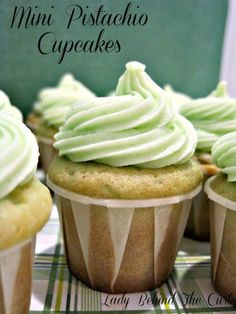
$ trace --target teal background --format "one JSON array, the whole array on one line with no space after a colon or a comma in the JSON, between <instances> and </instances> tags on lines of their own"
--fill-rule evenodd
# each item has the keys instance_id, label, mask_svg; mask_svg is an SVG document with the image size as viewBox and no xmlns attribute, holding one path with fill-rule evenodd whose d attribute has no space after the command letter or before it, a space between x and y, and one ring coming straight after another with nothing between
<instances>
[{"instance_id":1,"label":"teal background","mask_svg":"<svg viewBox=\"0 0 236 314\"><path fill-rule=\"evenodd\" d=\"M54 31L59 39L65 40L74 39L96 39L102 27L89 26L84 28L78 23L73 24L70 30L66 30L66 18L65 9L69 4L89 5L90 11L94 11L99 5L103 4L106 10L115 13L123 10L130 1L122 0L84 1L86 0L63 1L39 0L29 1L18 0L6 1L0 0L0 67L1 71L0 80L0 88L7 92L11 99L13 104L19 106L25 114L29 111L40 87L55 85L65 72L72 72L75 76L99 95L103 95L115 88L118 79L124 70L124 66L127 61L137 60L147 64L147 71L161 86L169 82L175 89L186 93L194 97L204 96L214 88L218 81L222 48L228 1L222 0L132 0L132 12L144 12L149 15L149 23L143 27L138 26L134 27L120 26L105 28L105 38L119 40L122 48L120 53L92 53L71 53L66 56L62 64L58 64L58 55L41 55L37 49L37 42L40 35L47 31ZM53 11L55 19L54 25L50 27L36 27L25 29L9 29L15 5L33 6L37 4L41 11ZM138 4L141 9L135 9ZM50 9L53 4L54 10Z\"/></svg>"}]
</instances>

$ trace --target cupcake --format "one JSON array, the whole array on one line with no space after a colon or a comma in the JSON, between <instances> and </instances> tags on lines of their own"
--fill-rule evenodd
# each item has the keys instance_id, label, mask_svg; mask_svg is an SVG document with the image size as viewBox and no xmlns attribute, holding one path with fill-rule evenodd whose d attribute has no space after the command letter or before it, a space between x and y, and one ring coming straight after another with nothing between
<instances>
[{"instance_id":1,"label":"cupcake","mask_svg":"<svg viewBox=\"0 0 236 314\"><path fill-rule=\"evenodd\" d=\"M111 293L143 291L160 286L169 277L184 230L191 204L191 198L199 192L202 173L200 166L191 158L194 153L197 140L195 131L190 122L175 112L172 102L167 95L145 72L145 66L137 62L131 62L126 65L126 71L119 81L115 96L97 98L76 104L68 114L65 123L55 137L55 146L60 154L52 162L49 169L47 184L55 193L64 235L64 244L69 268L74 275L92 288Z\"/></svg>"},{"instance_id":2,"label":"cupcake","mask_svg":"<svg viewBox=\"0 0 236 314\"><path fill-rule=\"evenodd\" d=\"M171 85L167 84L164 87L164 89L176 104L179 111L181 106L191 101L191 97L188 96L188 95L178 92L173 89Z\"/></svg>"},{"instance_id":3,"label":"cupcake","mask_svg":"<svg viewBox=\"0 0 236 314\"><path fill-rule=\"evenodd\" d=\"M48 220L51 208L51 201L50 194L47 188L36 179L35 175L38 158L38 148L35 137L25 125L20 121L8 114L0 112L0 220L0 307L1 313L12 313L17 314L28 313L30 304L33 258L36 233L41 229Z\"/></svg>"},{"instance_id":4,"label":"cupcake","mask_svg":"<svg viewBox=\"0 0 236 314\"><path fill-rule=\"evenodd\" d=\"M236 132L232 132L220 138L213 146L212 151L213 162L221 169L220 173L208 180L205 187L205 190L210 200L210 216L211 238L212 270L212 279L215 289L235 306L236 306L236 275L235 271L236 265L236 253L235 255L236 241L235 231L236 229Z\"/></svg>"},{"instance_id":5,"label":"cupcake","mask_svg":"<svg viewBox=\"0 0 236 314\"><path fill-rule=\"evenodd\" d=\"M190 120L196 129L198 138L196 155L203 168L205 174L204 181L205 181L210 177L218 172L217 168L212 162L211 153L211 149L214 143L223 135L236 130L236 100L231 98L227 95L225 82L220 82L215 90L207 97L199 99L193 100L181 107L180 111L186 118ZM186 229L186 235L199 240L209 240L210 233L209 214L209 203L208 199L203 191L193 200L193 203Z\"/></svg>"},{"instance_id":6,"label":"cupcake","mask_svg":"<svg viewBox=\"0 0 236 314\"><path fill-rule=\"evenodd\" d=\"M0 91L0 113L6 113L22 121L23 119L23 118L22 114L18 108L12 105L8 96L1 90Z\"/></svg>"},{"instance_id":7,"label":"cupcake","mask_svg":"<svg viewBox=\"0 0 236 314\"><path fill-rule=\"evenodd\" d=\"M69 74L65 74L62 78L57 87L53 88L44 88L39 94L38 99L34 107L34 111L36 114L31 114L28 118L27 124L32 127L32 121L36 122L33 128L36 134L39 145L41 163L44 170L46 172L51 161L56 152L55 148L53 146L54 136L58 129L63 123L69 108L73 104L82 99L93 98L95 95L81 83L75 80L73 76Z\"/></svg>"}]
</instances>

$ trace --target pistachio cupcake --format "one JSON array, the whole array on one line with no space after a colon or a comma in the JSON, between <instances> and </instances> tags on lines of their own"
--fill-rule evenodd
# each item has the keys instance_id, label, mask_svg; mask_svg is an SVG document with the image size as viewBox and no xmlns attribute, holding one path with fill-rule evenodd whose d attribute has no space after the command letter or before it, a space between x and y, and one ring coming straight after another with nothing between
<instances>
[{"instance_id":1,"label":"pistachio cupcake","mask_svg":"<svg viewBox=\"0 0 236 314\"><path fill-rule=\"evenodd\" d=\"M75 79L71 74L65 74L62 78L57 87L43 89L39 94L38 99L34 107L34 113L29 115L27 123L36 134L39 145L41 163L44 170L46 172L51 161L56 152L55 148L53 146L54 136L58 129L63 123L69 109L73 104L82 99L89 99L95 97L93 93L81 83Z\"/></svg>"},{"instance_id":2,"label":"pistachio cupcake","mask_svg":"<svg viewBox=\"0 0 236 314\"><path fill-rule=\"evenodd\" d=\"M235 270L236 266L236 256L235 252L236 242L235 230L236 224L236 132L232 132L220 138L213 146L212 151L213 162L221 169L220 173L208 180L205 187L205 191L211 201L210 206L211 240L212 266L212 277L213 285L220 294L224 296L231 296L230 299L233 305L236 306L236 274Z\"/></svg>"},{"instance_id":3,"label":"pistachio cupcake","mask_svg":"<svg viewBox=\"0 0 236 314\"><path fill-rule=\"evenodd\" d=\"M182 106L180 112L188 119L189 119L196 129L198 138L196 156L202 165L205 175L204 182L210 177L218 172L217 167L212 162L211 153L211 149L215 142L223 135L236 130L236 99L231 98L227 95L225 82L220 82L215 90L207 97L194 100ZM201 192L193 202L193 207L191 211L186 230L186 235L201 240L209 240L210 231L209 228L210 225L209 220L209 202L203 191Z\"/></svg>"},{"instance_id":4,"label":"pistachio cupcake","mask_svg":"<svg viewBox=\"0 0 236 314\"><path fill-rule=\"evenodd\" d=\"M23 118L22 114L18 108L12 105L8 96L1 90L0 91L0 113L6 113L22 121L23 119Z\"/></svg>"},{"instance_id":5,"label":"pistachio cupcake","mask_svg":"<svg viewBox=\"0 0 236 314\"><path fill-rule=\"evenodd\" d=\"M116 96L96 98L76 105L71 109L64 124L56 135L55 147L59 150L59 157L55 158L50 166L47 183L55 192L63 230L66 255L71 272L78 278L93 288L111 293L143 291L159 286L169 277L183 233L191 204L192 197L198 193L202 177L202 171L198 164L191 158L194 153L197 140L195 132L190 122L175 112L171 99L167 95L145 72L145 66L137 62L131 62L126 65L126 71L119 81L116 92Z\"/></svg>"},{"instance_id":6,"label":"pistachio cupcake","mask_svg":"<svg viewBox=\"0 0 236 314\"><path fill-rule=\"evenodd\" d=\"M7 114L0 112L0 220L0 305L1 313L12 313L17 314L28 313L30 301L34 247L36 234L44 225L48 220L51 208L51 201L50 194L47 188L36 179L35 175L38 158L38 148L36 140L34 136L28 128L20 121Z\"/></svg>"}]
</instances>

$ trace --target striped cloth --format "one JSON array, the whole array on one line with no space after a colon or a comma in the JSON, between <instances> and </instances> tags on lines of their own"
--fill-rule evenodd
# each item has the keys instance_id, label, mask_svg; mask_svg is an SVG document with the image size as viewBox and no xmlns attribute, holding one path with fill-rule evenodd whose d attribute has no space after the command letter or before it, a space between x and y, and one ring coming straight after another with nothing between
<instances>
[{"instance_id":1,"label":"striped cloth","mask_svg":"<svg viewBox=\"0 0 236 314\"><path fill-rule=\"evenodd\" d=\"M33 275L33 289L30 309L30 313L99 313L103 312L116 313L122 313L124 310L131 313L236 313L236 309L232 307L220 296L215 292L210 279L210 266L209 243L200 243L196 241L185 239L182 242L181 249L176 260L174 268L168 282L164 284L158 289L143 293L112 295L105 293L101 293L90 289L71 275L68 269L64 255L56 207L54 206L51 218L47 225L37 236L35 264Z\"/></svg>"}]
</instances>

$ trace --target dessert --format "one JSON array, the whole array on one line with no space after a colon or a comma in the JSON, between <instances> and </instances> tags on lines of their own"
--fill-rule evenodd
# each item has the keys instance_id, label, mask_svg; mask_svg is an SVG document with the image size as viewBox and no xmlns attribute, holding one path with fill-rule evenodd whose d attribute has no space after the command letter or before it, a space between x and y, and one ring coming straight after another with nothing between
<instances>
[{"instance_id":1,"label":"dessert","mask_svg":"<svg viewBox=\"0 0 236 314\"><path fill-rule=\"evenodd\" d=\"M69 74L65 74L61 79L57 87L43 89L39 94L38 99L34 107L34 113L29 116L27 124L32 126L32 121L34 124L34 131L36 134L39 145L41 164L46 173L51 160L56 153L56 151L53 146L54 136L58 129L63 123L70 107L79 100L84 99L91 98L95 96L91 91Z\"/></svg>"},{"instance_id":2,"label":"dessert","mask_svg":"<svg viewBox=\"0 0 236 314\"><path fill-rule=\"evenodd\" d=\"M20 120L24 119L23 118L22 114L18 108L12 105L8 96L1 90L0 91L0 113L6 113Z\"/></svg>"},{"instance_id":3,"label":"dessert","mask_svg":"<svg viewBox=\"0 0 236 314\"><path fill-rule=\"evenodd\" d=\"M74 275L93 288L111 293L142 291L160 286L169 276L173 265L188 216L192 197L198 193L203 174L198 163L191 159L197 142L196 134L190 122L175 112L171 99L145 72L145 66L137 62L131 62L126 65L126 71L119 81L116 91L116 96L96 98L76 104L70 111L64 124L55 136L55 146L60 154L52 162L49 169L47 184L55 193L63 229L65 249L70 270Z\"/></svg>"},{"instance_id":4,"label":"dessert","mask_svg":"<svg viewBox=\"0 0 236 314\"><path fill-rule=\"evenodd\" d=\"M15 314L28 313L31 294L32 268L33 264L34 247L36 234L44 225L48 220L51 208L51 201L50 194L47 188L36 179L35 175L38 158L38 148L36 140L34 136L31 132L22 122L8 114L0 112L0 170L1 174L0 179L0 305L1 313L13 313Z\"/></svg>"},{"instance_id":5,"label":"dessert","mask_svg":"<svg viewBox=\"0 0 236 314\"><path fill-rule=\"evenodd\" d=\"M186 103L188 103L191 99L192 98L183 93L175 91L172 87L171 85L167 84L164 87L164 89L176 104L179 111L180 109L180 107Z\"/></svg>"},{"instance_id":6,"label":"dessert","mask_svg":"<svg viewBox=\"0 0 236 314\"><path fill-rule=\"evenodd\" d=\"M190 120L196 129L198 137L196 156L201 164L205 173L204 182L210 177L218 172L217 167L212 163L211 154L211 149L214 143L222 136L232 131L236 130L236 100L228 96L226 90L226 82L220 82L215 90L207 97L193 100L181 107L180 111L186 118ZM193 238L201 240L209 240L210 233L209 214L209 203L208 199L203 191L193 200L193 204L187 225L185 234Z\"/></svg>"},{"instance_id":7,"label":"dessert","mask_svg":"<svg viewBox=\"0 0 236 314\"><path fill-rule=\"evenodd\" d=\"M236 256L235 252L236 242L235 232L236 220L236 132L232 132L220 138L212 147L212 156L215 163L221 170L221 172L207 181L205 188L205 190L210 200L211 253L212 255L212 279L215 289L222 295L226 297L230 296L229 300L236 306L236 274L235 270L236 264Z\"/></svg>"}]
</instances>

